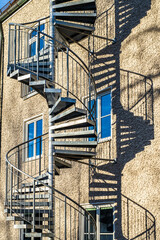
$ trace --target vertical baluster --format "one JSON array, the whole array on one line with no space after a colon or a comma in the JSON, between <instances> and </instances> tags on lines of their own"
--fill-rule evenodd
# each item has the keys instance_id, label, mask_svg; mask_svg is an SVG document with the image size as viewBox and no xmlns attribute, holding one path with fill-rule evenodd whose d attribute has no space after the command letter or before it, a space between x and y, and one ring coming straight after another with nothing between
<instances>
[{"instance_id":1,"label":"vertical baluster","mask_svg":"<svg viewBox=\"0 0 160 240\"><path fill-rule=\"evenodd\" d=\"M12 186L13 188L13 167L11 167L10 178L10 215L12 215L12 192L13 194L12 190L13 192Z\"/></svg>"},{"instance_id":2,"label":"vertical baluster","mask_svg":"<svg viewBox=\"0 0 160 240\"><path fill-rule=\"evenodd\" d=\"M88 240L91 240L91 233L90 224L91 226L90 221L90 215L88 215Z\"/></svg>"},{"instance_id":3,"label":"vertical baluster","mask_svg":"<svg viewBox=\"0 0 160 240\"><path fill-rule=\"evenodd\" d=\"M68 239L67 238L67 209L66 198L65 196L64 205L65 203L64 208L64 216L65 220L64 229L64 240Z\"/></svg>"},{"instance_id":4,"label":"vertical baluster","mask_svg":"<svg viewBox=\"0 0 160 240\"><path fill-rule=\"evenodd\" d=\"M129 230L130 232L129 226L130 228L129 221L129 200L127 198L127 234L128 240L129 240L130 233Z\"/></svg>"},{"instance_id":5,"label":"vertical baluster","mask_svg":"<svg viewBox=\"0 0 160 240\"><path fill-rule=\"evenodd\" d=\"M8 195L7 197L8 189L8 180L9 182L8 175L8 162L6 162L6 186L5 199L5 203L8 204Z\"/></svg>"},{"instance_id":6,"label":"vertical baluster","mask_svg":"<svg viewBox=\"0 0 160 240\"><path fill-rule=\"evenodd\" d=\"M15 24L14 35L14 69L16 69L16 33L17 29L16 31L16 26Z\"/></svg>"},{"instance_id":7,"label":"vertical baluster","mask_svg":"<svg viewBox=\"0 0 160 240\"><path fill-rule=\"evenodd\" d=\"M38 24L37 38L37 80L39 80L39 56L40 42L40 21Z\"/></svg>"},{"instance_id":8,"label":"vertical baluster","mask_svg":"<svg viewBox=\"0 0 160 240\"><path fill-rule=\"evenodd\" d=\"M147 215L147 210L145 210L145 218L146 232L146 240L148 239L148 228Z\"/></svg>"},{"instance_id":9,"label":"vertical baluster","mask_svg":"<svg viewBox=\"0 0 160 240\"><path fill-rule=\"evenodd\" d=\"M39 145L40 143L39 150L39 175L41 175L41 143L42 141L40 136L39 141Z\"/></svg>"},{"instance_id":10,"label":"vertical baluster","mask_svg":"<svg viewBox=\"0 0 160 240\"><path fill-rule=\"evenodd\" d=\"M19 65L20 55L20 26L18 26L18 63Z\"/></svg>"},{"instance_id":11,"label":"vertical baluster","mask_svg":"<svg viewBox=\"0 0 160 240\"><path fill-rule=\"evenodd\" d=\"M33 232L35 232L35 179L33 182Z\"/></svg>"},{"instance_id":12,"label":"vertical baluster","mask_svg":"<svg viewBox=\"0 0 160 240\"><path fill-rule=\"evenodd\" d=\"M67 47L67 98L69 95L69 50Z\"/></svg>"},{"instance_id":13,"label":"vertical baluster","mask_svg":"<svg viewBox=\"0 0 160 240\"><path fill-rule=\"evenodd\" d=\"M9 34L8 47L8 64L10 64L10 60L12 59L10 59L11 49L11 25L9 25Z\"/></svg>"}]
</instances>

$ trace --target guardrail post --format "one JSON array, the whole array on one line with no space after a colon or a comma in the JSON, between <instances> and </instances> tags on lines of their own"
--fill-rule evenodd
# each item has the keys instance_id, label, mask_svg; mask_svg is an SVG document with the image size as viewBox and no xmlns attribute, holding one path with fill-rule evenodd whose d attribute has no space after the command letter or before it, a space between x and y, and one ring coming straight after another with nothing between
<instances>
[{"instance_id":1,"label":"guardrail post","mask_svg":"<svg viewBox=\"0 0 160 240\"><path fill-rule=\"evenodd\" d=\"M8 46L8 66L10 63L10 53L11 45L10 40L11 42L11 36L10 38L11 34L11 25L9 25L9 33Z\"/></svg>"},{"instance_id":2,"label":"guardrail post","mask_svg":"<svg viewBox=\"0 0 160 240\"><path fill-rule=\"evenodd\" d=\"M69 95L69 50L67 47L67 98Z\"/></svg>"},{"instance_id":3,"label":"guardrail post","mask_svg":"<svg viewBox=\"0 0 160 240\"><path fill-rule=\"evenodd\" d=\"M15 24L14 35L14 69L16 69L16 33L17 29L16 31L16 26Z\"/></svg>"},{"instance_id":4,"label":"guardrail post","mask_svg":"<svg viewBox=\"0 0 160 240\"><path fill-rule=\"evenodd\" d=\"M40 141L39 145L40 143L39 150L39 175L41 175L41 143L42 141L40 136L39 141Z\"/></svg>"},{"instance_id":5,"label":"guardrail post","mask_svg":"<svg viewBox=\"0 0 160 240\"><path fill-rule=\"evenodd\" d=\"M148 239L148 230L147 217L147 209L145 212L145 218L146 232L146 240Z\"/></svg>"},{"instance_id":6,"label":"guardrail post","mask_svg":"<svg viewBox=\"0 0 160 240\"><path fill-rule=\"evenodd\" d=\"M13 188L12 190L13 186L13 167L11 167L11 171L10 176L11 174L10 179L10 215L12 215L12 198Z\"/></svg>"},{"instance_id":7,"label":"guardrail post","mask_svg":"<svg viewBox=\"0 0 160 240\"><path fill-rule=\"evenodd\" d=\"M64 211L65 217L64 215L65 220L64 229L65 233L64 240L68 239L67 238L67 210L66 197L65 198L64 203L65 203L64 207Z\"/></svg>"},{"instance_id":8,"label":"guardrail post","mask_svg":"<svg viewBox=\"0 0 160 240\"><path fill-rule=\"evenodd\" d=\"M5 203L8 204L8 195L7 197L8 189L8 162L6 162L6 186L5 199Z\"/></svg>"},{"instance_id":9,"label":"guardrail post","mask_svg":"<svg viewBox=\"0 0 160 240\"><path fill-rule=\"evenodd\" d=\"M35 179L33 182L33 232L35 232Z\"/></svg>"},{"instance_id":10,"label":"guardrail post","mask_svg":"<svg viewBox=\"0 0 160 240\"><path fill-rule=\"evenodd\" d=\"M129 201L127 198L127 236L128 240L129 240L130 235L130 231L129 226L130 228L129 221Z\"/></svg>"},{"instance_id":11,"label":"guardrail post","mask_svg":"<svg viewBox=\"0 0 160 240\"><path fill-rule=\"evenodd\" d=\"M90 219L90 215L88 215L88 240L92 239L91 238L91 234L90 223L91 222Z\"/></svg>"},{"instance_id":12,"label":"guardrail post","mask_svg":"<svg viewBox=\"0 0 160 240\"><path fill-rule=\"evenodd\" d=\"M18 62L19 64L20 56L20 25L18 28Z\"/></svg>"},{"instance_id":13,"label":"guardrail post","mask_svg":"<svg viewBox=\"0 0 160 240\"><path fill-rule=\"evenodd\" d=\"M37 80L39 80L39 57L40 43L40 21L38 25L37 38Z\"/></svg>"},{"instance_id":14,"label":"guardrail post","mask_svg":"<svg viewBox=\"0 0 160 240\"><path fill-rule=\"evenodd\" d=\"M20 169L20 150L18 145L18 159L16 160L18 160L17 164L17 168ZM19 180L20 172L18 170L17 177L17 188L19 188Z\"/></svg>"}]
</instances>

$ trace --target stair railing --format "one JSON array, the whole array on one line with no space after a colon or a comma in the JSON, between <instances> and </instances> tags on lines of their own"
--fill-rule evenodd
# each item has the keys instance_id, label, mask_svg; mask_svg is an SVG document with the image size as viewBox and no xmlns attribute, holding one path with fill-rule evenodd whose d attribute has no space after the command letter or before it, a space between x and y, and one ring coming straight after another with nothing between
<instances>
[{"instance_id":1,"label":"stair railing","mask_svg":"<svg viewBox=\"0 0 160 240\"><path fill-rule=\"evenodd\" d=\"M122 194L122 223L123 235L126 239L131 240L139 240L143 239L150 240L155 240L156 238L156 230L155 219L153 215L146 209L129 198Z\"/></svg>"},{"instance_id":2,"label":"stair railing","mask_svg":"<svg viewBox=\"0 0 160 240\"><path fill-rule=\"evenodd\" d=\"M6 199L5 204L7 211L9 217L15 216L15 221L22 221L26 224L27 232L24 232L26 238L30 234L29 230L40 234L41 233L47 234L49 229L49 237L54 237L62 240L71 239L84 239L84 232L87 240L92 239L96 240L96 226L95 221L91 215L81 206L73 200L54 188L54 198L55 210L54 214L50 209L49 196L49 189L51 188L47 183L47 178L45 174L47 171L46 167L47 155L45 152L48 142L47 141L47 133L38 137L20 144L9 150L6 156ZM38 142L39 152L41 156L41 162L38 157L29 161L25 152L29 153L29 148L35 141L35 148ZM41 172L39 172L39 164L41 164Z\"/></svg>"},{"instance_id":3,"label":"stair railing","mask_svg":"<svg viewBox=\"0 0 160 240\"><path fill-rule=\"evenodd\" d=\"M54 74L54 82L67 89L66 96L69 97L71 92L78 99L88 108L88 102L96 99L96 88L94 80L88 68L82 59L65 44L62 39L58 33L56 38L52 38L47 34L49 30L49 25L46 21L44 26L44 19L28 24L29 25L15 24L11 23L9 26L9 43L8 64L8 68L26 70L34 75L37 79L41 78L45 78L51 82L52 78L52 69L50 63L50 47L54 47L54 66L56 70ZM93 110L89 109L89 111L95 112L96 105L94 100ZM53 39L55 44L53 46Z\"/></svg>"}]
</instances>

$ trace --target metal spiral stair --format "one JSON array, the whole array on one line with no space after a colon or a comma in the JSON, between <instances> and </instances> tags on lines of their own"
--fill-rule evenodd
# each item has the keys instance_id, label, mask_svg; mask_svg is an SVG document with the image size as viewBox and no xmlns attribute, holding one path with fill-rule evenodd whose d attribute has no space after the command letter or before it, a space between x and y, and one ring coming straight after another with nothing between
<instances>
[{"instance_id":1,"label":"metal spiral stair","mask_svg":"<svg viewBox=\"0 0 160 240\"><path fill-rule=\"evenodd\" d=\"M53 64L51 56L52 49L54 49L55 69L57 76L58 62L60 60L63 67L63 55L65 55L66 59L75 62L76 71L78 67L85 77L84 82L89 80L89 86L87 94L90 102L93 95L94 82L91 78L89 70L80 58L66 45L44 33L36 29L18 24L10 24L9 43L9 47L8 76L33 89L46 99L49 107L49 139L52 139L51 144L55 162L54 171L54 175L59 175L62 168L71 168L71 162L91 158L96 155L95 149L97 145L95 123L92 110L82 102L83 94L78 93L78 97L75 90L69 88L69 63L66 67L67 83L67 88L61 83L53 81ZM63 230L59 231L59 239L79 239L81 228L80 224L73 227L72 222L78 223L81 216L88 223L93 225L93 229L95 230L95 223L91 216L78 204L68 197L49 185L54 178L46 168L42 173L39 161L39 173L36 172L36 159L34 168L32 162L28 165L28 170L22 167L25 163L19 156L24 152L30 141L28 141L17 146L9 151L6 158L6 192L5 211L8 221L14 221L14 228L19 229L23 229L25 238L29 239L33 238L40 239L47 237L53 239L58 233L58 231L61 227L56 219L57 214L60 214L60 209L64 207L65 211L61 214ZM52 6L53 14L55 19L54 24L61 35L70 43L82 40L94 30L93 25L96 17L95 10L96 10L95 1L91 0L71 1L65 1L56 0ZM40 45L40 37L44 35L45 41L44 47L41 51L38 47L36 56L29 56L24 53L25 32L26 36L30 36L30 31L36 31L37 37L37 45ZM35 169L34 175L30 169L29 168ZM72 208L74 212L74 218L71 214ZM75 76L76 81L82 81ZM70 210L70 215L67 219L67 214ZM96 239L95 232L91 234ZM13 156L17 161L12 161ZM10 44L14 42L12 49ZM43 136L37 139L42 140ZM90 239L90 232L87 237ZM40 20L36 22L40 25ZM66 81L66 76L63 80Z\"/></svg>"}]
</instances>

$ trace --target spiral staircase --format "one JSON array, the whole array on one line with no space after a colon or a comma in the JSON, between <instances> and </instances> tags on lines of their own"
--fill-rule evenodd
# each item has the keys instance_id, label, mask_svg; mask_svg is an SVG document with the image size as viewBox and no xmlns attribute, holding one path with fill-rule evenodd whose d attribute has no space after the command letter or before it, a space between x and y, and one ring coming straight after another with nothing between
<instances>
[{"instance_id":1,"label":"spiral staircase","mask_svg":"<svg viewBox=\"0 0 160 240\"><path fill-rule=\"evenodd\" d=\"M70 168L73 161L77 162L94 157L97 144L96 140L97 136L94 116L95 106L96 91L93 79L89 69L85 64L68 46L70 43L77 42L85 38L95 30L93 26L96 16L96 9L95 0L67 1L57 0L52 2L50 19L52 19L53 25L50 24L49 18L45 18L45 31L41 30L44 23L44 19L23 25L21 24L10 24L9 37L8 70L8 75L22 84L22 86L37 92L47 100L49 111L49 132L36 138L23 143L10 150L7 154L6 159L6 194L5 209L8 221L14 221L14 228L21 229L22 239L44 239L48 238L53 239L57 238L62 239L84 239L84 234L86 239L96 239L96 228L94 220L90 214L77 203L65 195L54 188L55 175L60 175L60 168ZM31 161L28 156L28 149L32 145L38 146L39 150L38 158ZM32 44L31 41L35 42L36 50L35 54L31 53ZM56 32L55 36L50 36L51 28ZM87 233L83 228L84 222L88 227ZM46 145L48 149L48 154L43 155ZM84 102L83 96L88 96Z\"/></svg>"}]
</instances>

